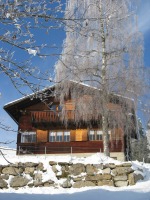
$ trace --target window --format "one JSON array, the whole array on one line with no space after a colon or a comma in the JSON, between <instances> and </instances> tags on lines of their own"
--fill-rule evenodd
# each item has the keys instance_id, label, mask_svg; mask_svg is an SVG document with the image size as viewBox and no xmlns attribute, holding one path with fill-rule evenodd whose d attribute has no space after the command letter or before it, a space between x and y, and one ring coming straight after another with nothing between
<instances>
[{"instance_id":1,"label":"window","mask_svg":"<svg viewBox=\"0 0 150 200\"><path fill-rule=\"evenodd\" d=\"M95 136L97 136L97 140L103 140L103 132L101 131L96 131L97 135Z\"/></svg>"},{"instance_id":2,"label":"window","mask_svg":"<svg viewBox=\"0 0 150 200\"><path fill-rule=\"evenodd\" d=\"M49 110L56 111L56 105L51 105L50 108L51 109Z\"/></svg>"},{"instance_id":3,"label":"window","mask_svg":"<svg viewBox=\"0 0 150 200\"><path fill-rule=\"evenodd\" d=\"M51 106L50 104L50 110L53 111L61 111L62 109L63 108L59 105L52 104Z\"/></svg>"},{"instance_id":4,"label":"window","mask_svg":"<svg viewBox=\"0 0 150 200\"><path fill-rule=\"evenodd\" d=\"M89 140L91 140L91 141L95 140L95 131L94 130L90 130L89 136Z\"/></svg>"},{"instance_id":5,"label":"window","mask_svg":"<svg viewBox=\"0 0 150 200\"><path fill-rule=\"evenodd\" d=\"M58 109L58 111L62 111L62 108L59 104Z\"/></svg>"},{"instance_id":6,"label":"window","mask_svg":"<svg viewBox=\"0 0 150 200\"><path fill-rule=\"evenodd\" d=\"M70 140L70 132L64 132L64 142L69 142Z\"/></svg>"},{"instance_id":7,"label":"window","mask_svg":"<svg viewBox=\"0 0 150 200\"><path fill-rule=\"evenodd\" d=\"M96 141L99 140L97 141L103 140L103 132L99 130L90 130L89 135L89 140L92 141Z\"/></svg>"},{"instance_id":8,"label":"window","mask_svg":"<svg viewBox=\"0 0 150 200\"><path fill-rule=\"evenodd\" d=\"M50 131L49 134L49 142L69 142L70 140L70 132L68 131Z\"/></svg>"},{"instance_id":9,"label":"window","mask_svg":"<svg viewBox=\"0 0 150 200\"><path fill-rule=\"evenodd\" d=\"M56 140L56 132L50 132L49 135L49 141L51 142L55 142Z\"/></svg>"},{"instance_id":10,"label":"window","mask_svg":"<svg viewBox=\"0 0 150 200\"><path fill-rule=\"evenodd\" d=\"M36 132L23 132L25 133L21 133L21 143L32 143L36 142Z\"/></svg>"},{"instance_id":11,"label":"window","mask_svg":"<svg viewBox=\"0 0 150 200\"><path fill-rule=\"evenodd\" d=\"M63 141L63 132L56 132L56 141L59 142Z\"/></svg>"},{"instance_id":12,"label":"window","mask_svg":"<svg viewBox=\"0 0 150 200\"><path fill-rule=\"evenodd\" d=\"M89 135L89 140L91 141L93 141L96 140L94 141L99 140L103 140L103 132L99 130L90 130ZM110 140L111 131L108 131L108 136Z\"/></svg>"}]
</instances>

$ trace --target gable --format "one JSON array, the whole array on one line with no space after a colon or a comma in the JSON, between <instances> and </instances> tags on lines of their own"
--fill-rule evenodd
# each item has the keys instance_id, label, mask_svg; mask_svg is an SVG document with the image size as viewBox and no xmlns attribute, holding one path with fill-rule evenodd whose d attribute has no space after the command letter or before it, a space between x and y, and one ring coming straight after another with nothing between
<instances>
[{"instance_id":1,"label":"gable","mask_svg":"<svg viewBox=\"0 0 150 200\"><path fill-rule=\"evenodd\" d=\"M39 95L38 93L32 94L26 97L24 97L21 99L19 99L4 106L5 111L7 112L16 123L18 123L19 119L19 118L25 110L30 111L40 111L49 110L50 106L54 101L54 97L52 92L54 91L55 87L55 86L47 88L46 89L39 92ZM80 98L82 99L78 99L78 105L80 105L80 100L87 104L87 103L91 101L91 96L90 98L91 91L92 91L96 92L96 88L93 88L89 86L82 84L79 83L80 88L82 91L83 87L86 87L87 89L87 94L82 94L84 95ZM112 99L116 99L116 103L109 103L108 108L111 110L120 110L121 107L119 102L123 102L125 97L115 95L111 95ZM75 110L75 105L72 100L67 100L66 98L65 105L65 110L69 110L70 111ZM41 100L40 96L43 95L44 97L44 94L50 94L47 100ZM133 101L129 99L129 101L133 106ZM74 84L78 85L76 84L78 83L71 82L74 88ZM58 100L56 103L57 104L59 104ZM85 105L85 109L87 109L86 107ZM45 101L46 103L43 102Z\"/></svg>"}]
</instances>

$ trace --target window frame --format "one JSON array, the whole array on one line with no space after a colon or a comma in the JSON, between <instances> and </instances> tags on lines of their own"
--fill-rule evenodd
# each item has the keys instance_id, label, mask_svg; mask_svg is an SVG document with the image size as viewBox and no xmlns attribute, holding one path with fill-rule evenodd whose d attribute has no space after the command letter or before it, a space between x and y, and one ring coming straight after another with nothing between
<instances>
[{"instance_id":1,"label":"window frame","mask_svg":"<svg viewBox=\"0 0 150 200\"><path fill-rule=\"evenodd\" d=\"M51 104L49 107L50 111L56 112L60 112L62 110L62 106L61 108L60 104Z\"/></svg>"},{"instance_id":2,"label":"window frame","mask_svg":"<svg viewBox=\"0 0 150 200\"><path fill-rule=\"evenodd\" d=\"M96 130L96 140L99 141L103 141L103 134L102 130Z\"/></svg>"},{"instance_id":3,"label":"window frame","mask_svg":"<svg viewBox=\"0 0 150 200\"><path fill-rule=\"evenodd\" d=\"M37 141L37 136L36 131L24 131L26 132L21 132L21 143L36 143ZM32 137L30 139L29 135L30 136ZM29 137L25 137L26 136L27 136Z\"/></svg>"},{"instance_id":4,"label":"window frame","mask_svg":"<svg viewBox=\"0 0 150 200\"><path fill-rule=\"evenodd\" d=\"M89 141L103 141L103 133L101 129L90 129L88 135L89 137ZM109 141L111 138L111 131L109 130L108 132L109 136ZM93 134L90 134L91 132L95 132ZM91 137L92 135L93 135L92 140ZM98 140L98 135L100 136ZM99 134L98 133L99 131Z\"/></svg>"},{"instance_id":5,"label":"window frame","mask_svg":"<svg viewBox=\"0 0 150 200\"><path fill-rule=\"evenodd\" d=\"M63 131L64 135L63 141L66 142L70 142L70 134L71 134L70 131L64 131L64 133ZM65 136L66 138L68 140L65 140ZM67 134L65 135L66 132ZM69 134L68 134L68 133L69 133Z\"/></svg>"},{"instance_id":6,"label":"window frame","mask_svg":"<svg viewBox=\"0 0 150 200\"><path fill-rule=\"evenodd\" d=\"M95 130L90 130L89 133L89 140L91 141L95 141Z\"/></svg>"},{"instance_id":7,"label":"window frame","mask_svg":"<svg viewBox=\"0 0 150 200\"><path fill-rule=\"evenodd\" d=\"M51 131L50 133L49 131L48 137L48 141L51 142L56 142L56 131ZM55 138L51 140L50 138ZM51 134L52 134L52 135L51 136Z\"/></svg>"},{"instance_id":8,"label":"window frame","mask_svg":"<svg viewBox=\"0 0 150 200\"><path fill-rule=\"evenodd\" d=\"M63 142L63 132L61 131L57 131L56 134L56 142Z\"/></svg>"},{"instance_id":9,"label":"window frame","mask_svg":"<svg viewBox=\"0 0 150 200\"><path fill-rule=\"evenodd\" d=\"M49 130L48 135L48 142L70 142L70 137L71 133L70 130ZM50 134L53 133L54 133L54 136L53 136L55 139L51 141L50 140ZM67 135L64 134L67 133ZM68 139L65 139L66 138Z\"/></svg>"}]
</instances>

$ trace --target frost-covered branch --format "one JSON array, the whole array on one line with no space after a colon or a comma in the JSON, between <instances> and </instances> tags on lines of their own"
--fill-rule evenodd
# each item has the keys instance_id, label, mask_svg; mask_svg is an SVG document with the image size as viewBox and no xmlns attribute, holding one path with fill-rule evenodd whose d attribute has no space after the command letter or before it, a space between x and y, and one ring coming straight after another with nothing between
<instances>
[{"instance_id":1,"label":"frost-covered branch","mask_svg":"<svg viewBox=\"0 0 150 200\"><path fill-rule=\"evenodd\" d=\"M2 129L6 131L17 132L17 130L15 130L10 126L6 125L2 122L0 122L0 129Z\"/></svg>"},{"instance_id":2,"label":"frost-covered branch","mask_svg":"<svg viewBox=\"0 0 150 200\"><path fill-rule=\"evenodd\" d=\"M5 75L9 77L12 83L18 91L25 95L25 88L30 88L31 91L36 91L37 87L41 88L46 85L43 81L48 77L44 78L42 74L44 74L46 70L41 68L42 67L34 64L36 58L38 59L40 64L42 58L44 59L48 56L53 56L60 55L61 44L56 46L53 41L51 43L47 43L48 39L48 34L52 31L63 30L64 22L65 20L63 16L64 4L61 0L45 1L33 1L11 0L13 1L2 0L0 3L0 11L1 9L0 18L0 73L2 77ZM43 35L44 40L39 39L40 35ZM47 41L44 39L47 38Z\"/></svg>"}]
</instances>

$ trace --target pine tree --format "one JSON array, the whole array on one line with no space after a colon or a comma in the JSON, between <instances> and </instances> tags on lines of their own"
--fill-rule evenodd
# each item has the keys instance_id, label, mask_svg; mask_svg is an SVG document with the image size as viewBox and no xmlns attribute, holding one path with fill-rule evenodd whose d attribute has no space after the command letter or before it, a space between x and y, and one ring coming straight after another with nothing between
<instances>
[{"instance_id":1,"label":"pine tree","mask_svg":"<svg viewBox=\"0 0 150 200\"><path fill-rule=\"evenodd\" d=\"M131 159L133 160L137 160L143 162L143 161L146 162L150 162L150 158L149 157L150 151L148 147L148 143L147 139L142 123L140 119L138 119L139 132L139 136L140 136L138 140L131 140Z\"/></svg>"}]
</instances>

